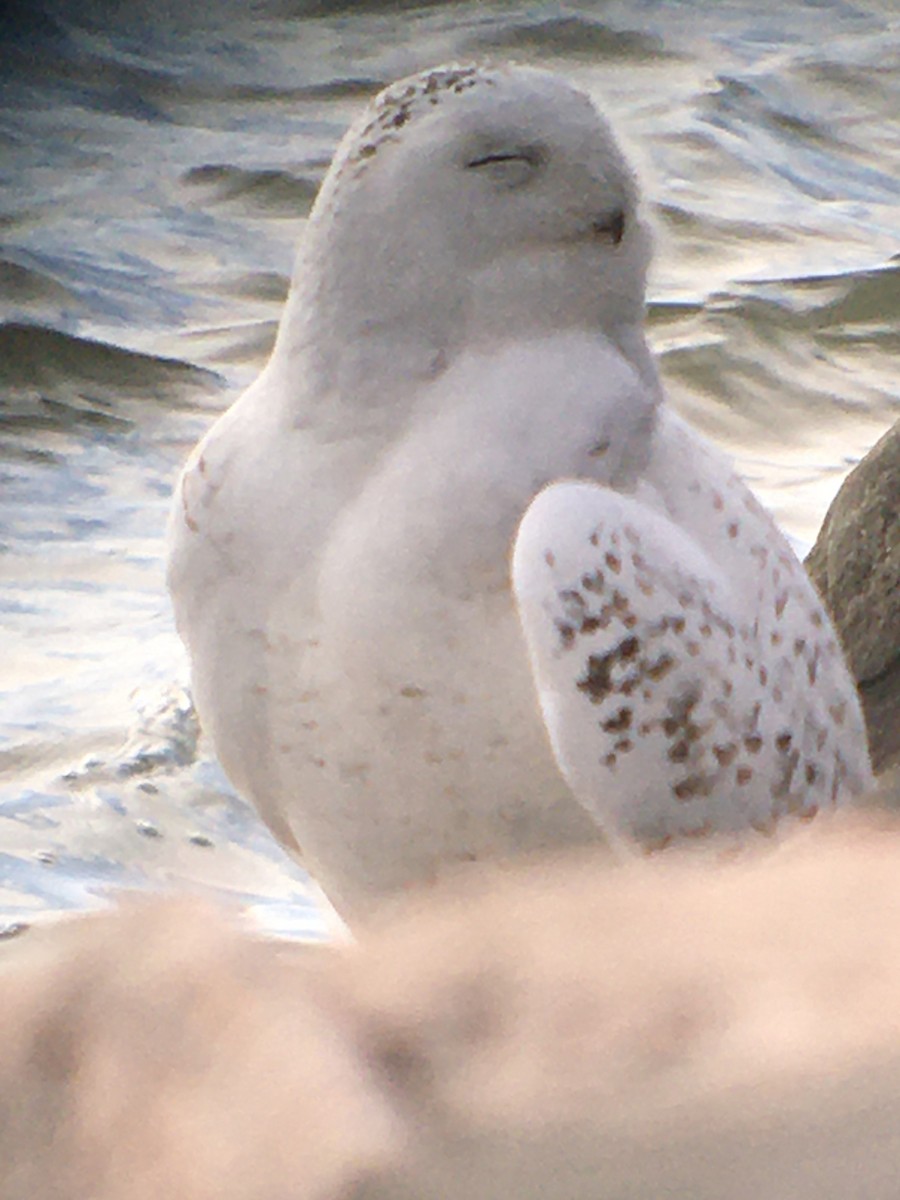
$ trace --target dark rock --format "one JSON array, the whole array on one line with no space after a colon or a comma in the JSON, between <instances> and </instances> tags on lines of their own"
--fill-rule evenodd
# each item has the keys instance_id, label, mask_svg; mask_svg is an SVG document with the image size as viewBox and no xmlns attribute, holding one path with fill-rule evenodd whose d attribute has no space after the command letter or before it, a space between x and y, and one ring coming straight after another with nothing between
<instances>
[{"instance_id":1,"label":"dark rock","mask_svg":"<svg viewBox=\"0 0 900 1200\"><path fill-rule=\"evenodd\" d=\"M877 773L900 761L900 422L895 423L846 479L830 508L806 565L834 620L852 670L858 682L867 720L873 765Z\"/></svg>"}]
</instances>

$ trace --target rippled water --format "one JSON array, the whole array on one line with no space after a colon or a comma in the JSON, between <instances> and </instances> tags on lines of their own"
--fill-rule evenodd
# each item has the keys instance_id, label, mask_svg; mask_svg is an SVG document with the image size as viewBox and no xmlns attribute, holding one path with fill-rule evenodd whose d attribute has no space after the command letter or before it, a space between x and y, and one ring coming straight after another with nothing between
<instances>
[{"instance_id":1,"label":"rippled water","mask_svg":"<svg viewBox=\"0 0 900 1200\"><path fill-rule=\"evenodd\" d=\"M163 583L163 533L171 484L186 450L265 360L285 292L295 241L336 142L365 96L401 74L451 58L514 58L563 70L599 98L639 164L659 236L648 321L673 398L698 426L727 447L793 537L809 543L846 470L900 414L895 358L900 338L900 24L893 1L651 0L572 4L220 3L209 5L22 1L0 12L0 610L0 913L19 921L40 912L95 904L109 887L186 883L232 895L272 927L303 934L321 928L302 878L228 789L197 736Z\"/></svg>"}]
</instances>

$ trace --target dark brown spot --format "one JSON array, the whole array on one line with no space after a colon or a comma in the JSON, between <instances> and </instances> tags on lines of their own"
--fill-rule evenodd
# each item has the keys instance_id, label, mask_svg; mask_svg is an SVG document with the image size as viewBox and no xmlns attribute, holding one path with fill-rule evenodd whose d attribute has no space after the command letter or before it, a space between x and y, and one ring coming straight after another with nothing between
<instances>
[{"instance_id":1,"label":"dark brown spot","mask_svg":"<svg viewBox=\"0 0 900 1200\"><path fill-rule=\"evenodd\" d=\"M673 835L669 834L658 835L651 839L647 838L643 840L643 847L647 855L653 854L667 848L673 841Z\"/></svg>"},{"instance_id":2,"label":"dark brown spot","mask_svg":"<svg viewBox=\"0 0 900 1200\"><path fill-rule=\"evenodd\" d=\"M805 767L805 780L808 785L812 785L816 781L818 774L817 768L811 763L807 763Z\"/></svg>"},{"instance_id":3,"label":"dark brown spot","mask_svg":"<svg viewBox=\"0 0 900 1200\"><path fill-rule=\"evenodd\" d=\"M763 744L763 739L758 735L752 735L744 738L744 745L748 752L755 755L760 752Z\"/></svg>"},{"instance_id":4,"label":"dark brown spot","mask_svg":"<svg viewBox=\"0 0 900 1200\"><path fill-rule=\"evenodd\" d=\"M686 645L686 649L689 656L695 657L700 654L700 644L694 641L688 641Z\"/></svg>"},{"instance_id":5,"label":"dark brown spot","mask_svg":"<svg viewBox=\"0 0 900 1200\"><path fill-rule=\"evenodd\" d=\"M671 746L668 751L668 757L670 761L679 763L685 761L689 756L690 750L688 742L682 739Z\"/></svg>"},{"instance_id":6,"label":"dark brown spot","mask_svg":"<svg viewBox=\"0 0 900 1200\"><path fill-rule=\"evenodd\" d=\"M776 597L774 607L775 615L780 618L784 611L788 601L788 593L784 590Z\"/></svg>"},{"instance_id":7,"label":"dark brown spot","mask_svg":"<svg viewBox=\"0 0 900 1200\"><path fill-rule=\"evenodd\" d=\"M738 766L735 777L738 785L745 785L749 783L753 776L753 772L751 768L746 766Z\"/></svg>"},{"instance_id":8,"label":"dark brown spot","mask_svg":"<svg viewBox=\"0 0 900 1200\"><path fill-rule=\"evenodd\" d=\"M776 798L781 798L789 795L791 784L800 756L798 750L794 749L784 754L781 767L781 775L772 788L772 795Z\"/></svg>"},{"instance_id":9,"label":"dark brown spot","mask_svg":"<svg viewBox=\"0 0 900 1200\"><path fill-rule=\"evenodd\" d=\"M777 826L777 821L773 815L768 818L755 818L751 820L750 825L753 830L763 836L771 837L775 833Z\"/></svg>"},{"instance_id":10,"label":"dark brown spot","mask_svg":"<svg viewBox=\"0 0 900 1200\"><path fill-rule=\"evenodd\" d=\"M806 647L806 639L802 638L795 638L793 644L794 655L800 656Z\"/></svg>"},{"instance_id":11,"label":"dark brown spot","mask_svg":"<svg viewBox=\"0 0 900 1200\"><path fill-rule=\"evenodd\" d=\"M610 439L607 438L597 442L588 451L589 456L597 458L601 457L607 453L611 444Z\"/></svg>"},{"instance_id":12,"label":"dark brown spot","mask_svg":"<svg viewBox=\"0 0 900 1200\"><path fill-rule=\"evenodd\" d=\"M587 573L582 576L581 581L581 585L586 591L596 593L602 593L604 589L604 577L601 571L598 570L593 573Z\"/></svg>"},{"instance_id":13,"label":"dark brown spot","mask_svg":"<svg viewBox=\"0 0 900 1200\"><path fill-rule=\"evenodd\" d=\"M606 628L609 622L598 616L586 616L581 623L579 631L583 634L591 634L602 628Z\"/></svg>"},{"instance_id":14,"label":"dark brown spot","mask_svg":"<svg viewBox=\"0 0 900 1200\"><path fill-rule=\"evenodd\" d=\"M811 614L810 619L812 624L817 627L822 627L823 623L823 618L820 611L816 610Z\"/></svg>"},{"instance_id":15,"label":"dark brown spot","mask_svg":"<svg viewBox=\"0 0 900 1200\"><path fill-rule=\"evenodd\" d=\"M618 712L604 722L601 727L605 732L619 732L627 730L631 727L632 719L632 710L626 706L622 706Z\"/></svg>"},{"instance_id":16,"label":"dark brown spot","mask_svg":"<svg viewBox=\"0 0 900 1200\"><path fill-rule=\"evenodd\" d=\"M843 725L846 711L846 705L843 701L837 704L829 706L829 713L833 721L839 726Z\"/></svg>"},{"instance_id":17,"label":"dark brown spot","mask_svg":"<svg viewBox=\"0 0 900 1200\"><path fill-rule=\"evenodd\" d=\"M591 545L595 546L595 547L599 545L599 536L597 532L595 532L590 535L589 540Z\"/></svg>"},{"instance_id":18,"label":"dark brown spot","mask_svg":"<svg viewBox=\"0 0 900 1200\"><path fill-rule=\"evenodd\" d=\"M717 511L722 511L724 507L724 502L722 496L717 490L712 493L712 500L713 508Z\"/></svg>"},{"instance_id":19,"label":"dark brown spot","mask_svg":"<svg viewBox=\"0 0 900 1200\"><path fill-rule=\"evenodd\" d=\"M728 524L727 529L728 534L731 539L735 539L738 534L739 526L737 522L733 521Z\"/></svg>"},{"instance_id":20,"label":"dark brown spot","mask_svg":"<svg viewBox=\"0 0 900 1200\"><path fill-rule=\"evenodd\" d=\"M836 770L832 775L830 798L832 805L836 807L841 780L838 772ZM837 761L839 761L839 756L837 756Z\"/></svg>"},{"instance_id":21,"label":"dark brown spot","mask_svg":"<svg viewBox=\"0 0 900 1200\"><path fill-rule=\"evenodd\" d=\"M702 776L695 775L685 778L670 788L677 799L684 801L698 795L708 795L711 790L711 781Z\"/></svg>"},{"instance_id":22,"label":"dark brown spot","mask_svg":"<svg viewBox=\"0 0 900 1200\"><path fill-rule=\"evenodd\" d=\"M569 609L576 608L574 609L583 610L587 607L586 602L579 592L573 589L561 589L558 594L561 599Z\"/></svg>"},{"instance_id":23,"label":"dark brown spot","mask_svg":"<svg viewBox=\"0 0 900 1200\"><path fill-rule=\"evenodd\" d=\"M691 715L699 699L699 694L695 691L687 691L668 702L668 713L661 723L662 730L667 737L678 741L669 749L669 756L672 761L683 761L687 756L690 744L699 740L704 731L699 725L694 722ZM683 753L679 745L683 743L684 748Z\"/></svg>"},{"instance_id":24,"label":"dark brown spot","mask_svg":"<svg viewBox=\"0 0 900 1200\"><path fill-rule=\"evenodd\" d=\"M730 743L722 746L717 745L713 747L713 752L718 762L722 766L729 766L734 759L737 753L737 748L735 744Z\"/></svg>"},{"instance_id":25,"label":"dark brown spot","mask_svg":"<svg viewBox=\"0 0 900 1200\"><path fill-rule=\"evenodd\" d=\"M619 657L624 660L630 660L634 658L638 652L640 647L640 643L637 637L632 636L623 640L617 648Z\"/></svg>"},{"instance_id":26,"label":"dark brown spot","mask_svg":"<svg viewBox=\"0 0 900 1200\"><path fill-rule=\"evenodd\" d=\"M775 741L775 746L780 753L785 753L790 749L792 742L792 735L788 732L784 732L776 736Z\"/></svg>"},{"instance_id":27,"label":"dark brown spot","mask_svg":"<svg viewBox=\"0 0 900 1200\"><path fill-rule=\"evenodd\" d=\"M772 646L776 646L780 645L783 639L781 634L777 631L773 631L770 636L770 641Z\"/></svg>"},{"instance_id":28,"label":"dark brown spot","mask_svg":"<svg viewBox=\"0 0 900 1200\"><path fill-rule=\"evenodd\" d=\"M605 554L605 562L609 569L616 575L620 574L621 570L621 559L610 551Z\"/></svg>"},{"instance_id":29,"label":"dark brown spot","mask_svg":"<svg viewBox=\"0 0 900 1200\"><path fill-rule=\"evenodd\" d=\"M685 830L683 836L687 838L696 839L700 839L708 837L713 833L713 826L711 820L707 820L701 824L691 829Z\"/></svg>"},{"instance_id":30,"label":"dark brown spot","mask_svg":"<svg viewBox=\"0 0 900 1200\"><path fill-rule=\"evenodd\" d=\"M633 743L629 738L624 738L617 741L614 745L614 749L618 752L625 753L629 751L633 748Z\"/></svg>"},{"instance_id":31,"label":"dark brown spot","mask_svg":"<svg viewBox=\"0 0 900 1200\"><path fill-rule=\"evenodd\" d=\"M442 349L439 349L428 367L428 374L430 379L438 379L446 370L448 365L446 352Z\"/></svg>"},{"instance_id":32,"label":"dark brown spot","mask_svg":"<svg viewBox=\"0 0 900 1200\"><path fill-rule=\"evenodd\" d=\"M657 680L665 677L670 672L675 664L674 659L667 653L663 653L655 662L648 664L646 668L645 673L650 679Z\"/></svg>"},{"instance_id":33,"label":"dark brown spot","mask_svg":"<svg viewBox=\"0 0 900 1200\"><path fill-rule=\"evenodd\" d=\"M573 626L565 622L556 620L555 624L559 635L561 645L565 649L571 648L575 640L575 630Z\"/></svg>"},{"instance_id":34,"label":"dark brown spot","mask_svg":"<svg viewBox=\"0 0 900 1200\"><path fill-rule=\"evenodd\" d=\"M758 674L759 681L762 686L766 686L768 681L768 673L766 667L760 667Z\"/></svg>"},{"instance_id":35,"label":"dark brown spot","mask_svg":"<svg viewBox=\"0 0 900 1200\"><path fill-rule=\"evenodd\" d=\"M587 693L593 703L600 703L612 690L611 669L616 660L613 652L605 655L589 655L585 677L577 681L578 689Z\"/></svg>"}]
</instances>

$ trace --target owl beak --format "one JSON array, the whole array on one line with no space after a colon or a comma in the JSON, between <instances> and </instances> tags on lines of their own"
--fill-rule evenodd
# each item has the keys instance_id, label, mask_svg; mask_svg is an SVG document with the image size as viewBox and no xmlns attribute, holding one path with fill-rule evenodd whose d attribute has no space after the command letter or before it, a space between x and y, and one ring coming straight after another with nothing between
<instances>
[{"instance_id":1,"label":"owl beak","mask_svg":"<svg viewBox=\"0 0 900 1200\"><path fill-rule=\"evenodd\" d=\"M593 221L591 227L593 237L601 241L606 241L613 245L619 245L624 237L625 227L625 214L623 209L616 209L611 213Z\"/></svg>"}]
</instances>

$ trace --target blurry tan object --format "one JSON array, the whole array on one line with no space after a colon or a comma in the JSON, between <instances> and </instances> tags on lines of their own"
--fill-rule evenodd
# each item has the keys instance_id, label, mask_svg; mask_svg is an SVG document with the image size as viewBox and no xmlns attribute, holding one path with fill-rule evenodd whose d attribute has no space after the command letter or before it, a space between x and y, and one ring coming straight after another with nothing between
<instances>
[{"instance_id":1,"label":"blurry tan object","mask_svg":"<svg viewBox=\"0 0 900 1200\"><path fill-rule=\"evenodd\" d=\"M368 1097L351 1040L307 993L297 959L315 950L278 946L241 935L214 910L179 901L155 901L113 915L86 918L35 931L4 947L0 963L0 1200L286 1200L285 1186L292 1200L324 1200L387 1156L394 1128L380 1099Z\"/></svg>"},{"instance_id":2,"label":"blurry tan object","mask_svg":"<svg viewBox=\"0 0 900 1200\"><path fill-rule=\"evenodd\" d=\"M208 914L169 904L68 926L14 950L2 975L0 1197L135 1200L142 1197L379 1200L897 1200L900 1183L900 832L865 828L857 822L832 831L812 830L778 854L719 865L683 855L601 872L592 859L461 877L464 889L441 888L364 930L358 946L319 952L255 942Z\"/></svg>"}]
</instances>

